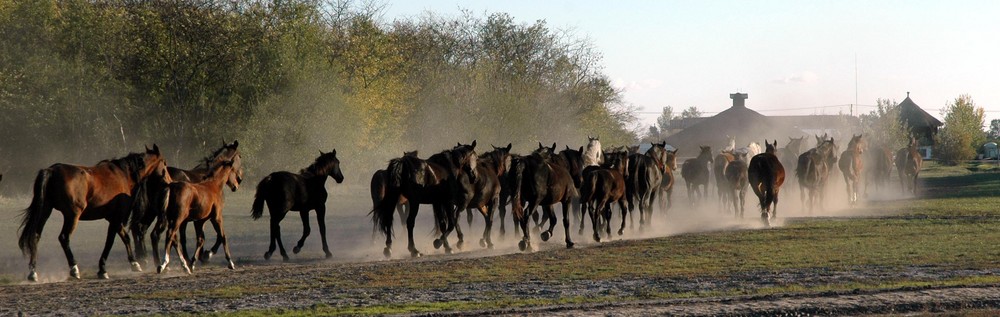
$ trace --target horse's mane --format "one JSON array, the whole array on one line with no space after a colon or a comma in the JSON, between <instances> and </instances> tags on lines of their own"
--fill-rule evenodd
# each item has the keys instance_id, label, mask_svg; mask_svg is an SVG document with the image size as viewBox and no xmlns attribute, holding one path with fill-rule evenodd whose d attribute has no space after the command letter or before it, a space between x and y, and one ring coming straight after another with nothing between
<instances>
[{"instance_id":1,"label":"horse's mane","mask_svg":"<svg viewBox=\"0 0 1000 317\"><path fill-rule=\"evenodd\" d=\"M300 170L300 174L307 178L315 176L324 176L328 175L330 171L334 166L335 159L335 155L331 155L331 153L325 153L316 158L317 159L313 163L304 169Z\"/></svg>"},{"instance_id":2,"label":"horse's mane","mask_svg":"<svg viewBox=\"0 0 1000 317\"><path fill-rule=\"evenodd\" d=\"M129 171L129 176L132 181L138 182L141 177L141 173L146 167L144 153L130 153L124 157L107 160L103 160L98 163L98 165L103 164L111 164L121 169Z\"/></svg>"}]
</instances>

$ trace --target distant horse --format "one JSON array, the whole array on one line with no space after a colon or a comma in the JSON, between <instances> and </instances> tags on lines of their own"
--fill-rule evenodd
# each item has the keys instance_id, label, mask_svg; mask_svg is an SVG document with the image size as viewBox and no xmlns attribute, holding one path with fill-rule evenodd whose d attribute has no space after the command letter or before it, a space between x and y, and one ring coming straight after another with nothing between
<instances>
[{"instance_id":1,"label":"distant horse","mask_svg":"<svg viewBox=\"0 0 1000 317\"><path fill-rule=\"evenodd\" d=\"M803 137L795 138L789 137L789 142L785 147L778 150L777 155L783 166L796 166L798 157L802 152L802 145L807 136L801 136ZM788 179L794 189L794 183L797 183L796 177L793 177Z\"/></svg>"},{"instance_id":2,"label":"distant horse","mask_svg":"<svg viewBox=\"0 0 1000 317\"><path fill-rule=\"evenodd\" d=\"M866 142L862 135L857 135L852 137L845 151L843 151L839 160L838 165L843 175L845 180L848 199L850 204L853 205L857 203L859 191L859 186L862 180L864 169L863 153L867 147Z\"/></svg>"},{"instance_id":3,"label":"distant horse","mask_svg":"<svg viewBox=\"0 0 1000 317\"><path fill-rule=\"evenodd\" d=\"M746 190L748 183L748 172L747 153L736 153L734 160L727 165L724 173L728 186L730 200L732 201L733 209L735 214L742 218L744 213Z\"/></svg>"},{"instance_id":4,"label":"distant horse","mask_svg":"<svg viewBox=\"0 0 1000 317\"><path fill-rule=\"evenodd\" d=\"M728 144L725 148L721 149L720 153L723 152L727 152L732 153L735 149L736 151L736 137L727 135Z\"/></svg>"},{"instance_id":5,"label":"distant horse","mask_svg":"<svg viewBox=\"0 0 1000 317\"><path fill-rule=\"evenodd\" d=\"M611 236L610 226L611 214L611 204L617 202L621 211L622 217L621 231L624 229L627 211L626 202L626 188L625 179L627 178L629 153L626 151L605 153L604 165L587 174L581 187L580 196L582 201L587 202L588 209L583 210L589 214L592 224L594 241L600 242L600 234L602 227L610 239Z\"/></svg>"},{"instance_id":6,"label":"distant horse","mask_svg":"<svg viewBox=\"0 0 1000 317\"><path fill-rule=\"evenodd\" d=\"M707 198L707 188L710 173L709 166L713 161L710 146L701 146L701 151L697 158L687 160L682 164L681 174L685 181L688 193L689 200L693 205L696 200L701 200ZM698 188L701 187L700 194ZM701 196L696 198L699 194Z\"/></svg>"},{"instance_id":7,"label":"distant horse","mask_svg":"<svg viewBox=\"0 0 1000 317\"><path fill-rule=\"evenodd\" d=\"M917 195L917 180L922 164L922 157L917 150L918 143L916 139L911 137L911 141L907 148L900 149L896 155L896 167L900 179L902 192L906 193L908 189L913 195Z\"/></svg>"},{"instance_id":8,"label":"distant horse","mask_svg":"<svg viewBox=\"0 0 1000 317\"><path fill-rule=\"evenodd\" d=\"M387 181L387 172L383 169L378 169L373 175L370 184L370 192L373 204L373 208L376 208L385 195L385 188ZM397 205L396 210L401 220L404 221L407 217L406 207L407 203L406 198L401 196ZM417 157L419 151L413 151L409 152L404 152L403 156L410 156Z\"/></svg>"},{"instance_id":9,"label":"distant horse","mask_svg":"<svg viewBox=\"0 0 1000 317\"><path fill-rule=\"evenodd\" d=\"M166 164L158 147L154 144L153 149L146 149L145 153L131 153L123 158L101 161L95 166L83 166L57 163L38 172L33 187L33 197L29 206L24 212L20 228L19 246L23 254L30 257L28 281L37 281L36 262L38 243L43 227L54 208L63 213L63 226L58 238L70 267L70 276L78 279L80 275L76 260L70 248L70 238L79 220L95 220L104 219L109 222L106 240L99 264L98 278L108 279L105 263L117 234L125 244L128 259L134 271L142 271L133 254L131 243L126 231L126 224L137 200L145 199L144 180L148 177L159 177L165 182L170 182Z\"/></svg>"},{"instance_id":10,"label":"distant horse","mask_svg":"<svg viewBox=\"0 0 1000 317\"><path fill-rule=\"evenodd\" d=\"M713 164L713 173L717 187L717 193L721 207L726 208L729 198L730 198L728 194L732 192L731 187L725 174L728 164L735 159L735 155L733 151L722 150L715 158Z\"/></svg>"},{"instance_id":11,"label":"distant horse","mask_svg":"<svg viewBox=\"0 0 1000 317\"><path fill-rule=\"evenodd\" d=\"M628 201L628 209L630 218L637 204L640 217L640 228L651 222L652 204L656 199L657 193L662 190L664 175L667 171L668 152L665 148L666 142L652 143L650 148L643 155L633 154L628 157L626 177L626 197ZM619 235L623 234L623 227L619 231Z\"/></svg>"},{"instance_id":12,"label":"distant horse","mask_svg":"<svg viewBox=\"0 0 1000 317\"><path fill-rule=\"evenodd\" d=\"M889 182L893 164L893 155L890 149L884 145L876 145L871 151L867 151L865 156L866 160L865 165L869 167L869 171L866 175L865 180L865 191L866 195L870 187L869 183L873 184L876 190L880 190L880 188L886 186Z\"/></svg>"},{"instance_id":13,"label":"distant horse","mask_svg":"<svg viewBox=\"0 0 1000 317\"><path fill-rule=\"evenodd\" d=\"M568 171L573 182L574 189L578 190L582 183L583 170L585 166L583 156L584 149L581 146L579 150L570 149L567 145L566 148L558 153L558 155L553 156L551 163L562 167ZM571 204L572 212L576 220L581 222L581 230L584 218L581 212L581 202L578 196L574 194ZM536 220L536 229L540 229L545 225L547 220L555 220L548 218L549 214L543 214L540 222ZM599 161L603 162L603 158Z\"/></svg>"},{"instance_id":14,"label":"distant horse","mask_svg":"<svg viewBox=\"0 0 1000 317\"><path fill-rule=\"evenodd\" d=\"M157 272L161 274L171 261L169 255L172 246L178 255L179 259L187 274L191 274L191 269L194 265L194 259L207 259L201 255L204 248L205 236L203 226L204 222L210 221L218 234L222 243L229 269L236 269L232 260L227 237L223 227L223 211L224 205L223 186L228 186L234 192L239 188L239 181L236 172L239 168L234 168L234 159L218 165L199 182L178 181L170 183L168 187L168 197L163 214L159 221L165 221L167 228L165 241L163 262L158 265ZM179 247L179 232L183 223L195 221L197 244L193 257L189 258Z\"/></svg>"},{"instance_id":15,"label":"distant horse","mask_svg":"<svg viewBox=\"0 0 1000 317\"><path fill-rule=\"evenodd\" d=\"M510 161L510 150L513 145L509 144L505 147L493 147L493 151L484 153L478 157L476 167L478 176L474 179L463 177L459 179L459 183L466 195L458 195L459 199L455 201L456 210L468 209L473 208L478 210L485 220L485 227L483 236L480 240L480 246L492 249L494 245L491 239L491 232L493 224L493 217L500 199L501 179L507 171ZM460 248L464 238L460 229L456 226L459 241L458 245Z\"/></svg>"},{"instance_id":16,"label":"distant horse","mask_svg":"<svg viewBox=\"0 0 1000 317\"><path fill-rule=\"evenodd\" d=\"M777 210L778 199L781 187L785 179L785 171L783 166L775 154L776 153L777 141L771 144L765 140L766 149L764 153L754 156L750 161L748 167L747 176L749 185L759 200L761 209L761 217L764 223L769 225L771 219L777 218Z\"/></svg>"},{"instance_id":17,"label":"distant horse","mask_svg":"<svg viewBox=\"0 0 1000 317\"><path fill-rule=\"evenodd\" d=\"M821 209L823 208L825 186L831 172L829 172L837 161L836 154L837 148L832 137L819 143L817 147L803 153L799 156L796 168L796 175L800 188L800 197L803 206L807 206L806 201L807 191L808 193L808 204L810 213L818 202Z\"/></svg>"},{"instance_id":18,"label":"distant horse","mask_svg":"<svg viewBox=\"0 0 1000 317\"><path fill-rule=\"evenodd\" d=\"M518 164L523 157L522 155L514 154L509 154L510 158L510 162L507 173L500 177L501 185L501 190L499 196L499 211L500 233L501 236L505 236L506 232L505 226L505 222L508 204L512 205L514 204L513 199L516 195L514 193L520 189L517 189L515 174L511 172ZM515 235L519 233L519 227L515 221L514 225Z\"/></svg>"},{"instance_id":19,"label":"distant horse","mask_svg":"<svg viewBox=\"0 0 1000 317\"><path fill-rule=\"evenodd\" d=\"M535 212L536 207L541 206L546 218L550 219L549 228L541 233L542 240L547 241L551 236L556 223L556 219L552 207L556 203L561 203L563 212L563 224L566 231L565 237L566 247L571 249L574 245L569 232L569 221L568 216L571 199L576 193L570 174L564 167L554 163L556 154L554 153L555 143L550 149L539 144L539 148L518 162L519 166L514 169L516 179L515 184L520 189L516 194L515 203L513 208L515 221L520 225L523 236L519 244L520 251L524 251L530 249L530 236L527 229L528 217ZM522 208L522 202L527 202L527 208Z\"/></svg>"},{"instance_id":20,"label":"distant horse","mask_svg":"<svg viewBox=\"0 0 1000 317\"><path fill-rule=\"evenodd\" d=\"M660 209L663 210L664 214L672 207L672 192L674 184L676 181L673 171L677 169L676 159L678 150L674 149L673 151L665 151L666 160L664 166L661 184L659 188L660 193L656 196L661 197L658 200Z\"/></svg>"},{"instance_id":21,"label":"distant horse","mask_svg":"<svg viewBox=\"0 0 1000 317\"><path fill-rule=\"evenodd\" d=\"M762 149L758 143L754 142L750 142L747 146L735 149L732 153L740 153L745 154L745 156L751 158L756 155L762 153Z\"/></svg>"},{"instance_id":22,"label":"distant horse","mask_svg":"<svg viewBox=\"0 0 1000 317\"><path fill-rule=\"evenodd\" d=\"M603 163L603 153L601 144L598 137L592 137L588 136L588 142L582 154L583 158L583 167L590 166L597 166Z\"/></svg>"},{"instance_id":23,"label":"distant horse","mask_svg":"<svg viewBox=\"0 0 1000 317\"><path fill-rule=\"evenodd\" d=\"M408 249L413 258L423 255L416 249L413 237L413 229L420 204L429 204L433 205L434 217L440 236L434 240L435 248L444 247L446 253L451 253L451 248L447 241L447 236L456 227L457 219L453 201L460 187L459 177L468 177L474 182L477 177L476 165L478 157L475 151L476 141L469 145L460 144L453 148L433 155L426 160L414 157L406 156L390 160L387 169L389 173L385 196L378 206L370 212L375 229L381 231L386 237L385 247L383 253L387 258L391 256L391 249L393 233L393 211L401 196L407 197L409 207L406 223L408 238Z\"/></svg>"},{"instance_id":24,"label":"distant horse","mask_svg":"<svg viewBox=\"0 0 1000 317\"><path fill-rule=\"evenodd\" d=\"M309 217L308 212L315 209L322 242L322 246L327 258L332 256L327 243L325 215L328 195L325 185L327 177L331 177L338 183L342 183L344 179L337 156L337 150L326 153L321 152L311 165L303 169L297 174L283 171L271 173L260 181L257 186L254 200L251 209L251 216L255 221L263 216L263 208L266 203L270 217L270 247L263 257L268 261L277 246L284 261L289 259L281 240L280 223L289 211L298 211L301 217L303 228L302 236L292 251L297 254L301 249L306 238L310 233Z\"/></svg>"},{"instance_id":25,"label":"distant horse","mask_svg":"<svg viewBox=\"0 0 1000 317\"><path fill-rule=\"evenodd\" d=\"M145 238L146 232L156 219L162 216L163 205L166 201L167 188L169 184L165 183L159 178L149 178L145 181L147 188L147 199L138 200L139 204L131 216L130 227L134 239L137 258L141 261L146 260ZM230 160L235 160L236 172L238 178L241 182L243 173L241 162L240 153L238 149L239 143L235 140L231 143L226 143L223 139L223 145L212 153L191 170L186 170L168 166L167 170L172 181L201 182L210 171L223 162ZM180 242L181 248L185 254L187 253L186 242L186 223L180 228ZM217 252L221 244L221 235L217 232L216 243L210 251L205 253L206 257L210 258L212 254ZM166 222L158 222L161 226L154 228L154 232L158 235L164 233ZM151 241L151 245L154 249L158 248L157 242Z\"/></svg>"}]
</instances>

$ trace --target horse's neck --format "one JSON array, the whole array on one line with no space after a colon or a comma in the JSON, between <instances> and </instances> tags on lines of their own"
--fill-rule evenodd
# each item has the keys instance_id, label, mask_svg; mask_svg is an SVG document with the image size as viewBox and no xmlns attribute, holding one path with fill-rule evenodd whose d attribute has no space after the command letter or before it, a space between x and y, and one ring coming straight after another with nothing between
<instances>
[{"instance_id":1,"label":"horse's neck","mask_svg":"<svg viewBox=\"0 0 1000 317\"><path fill-rule=\"evenodd\" d=\"M212 174L208 177L203 179L200 183L205 184L212 188L218 188L221 190L224 185L226 180L228 179L229 173L232 168L231 166L227 166L217 170Z\"/></svg>"}]
</instances>

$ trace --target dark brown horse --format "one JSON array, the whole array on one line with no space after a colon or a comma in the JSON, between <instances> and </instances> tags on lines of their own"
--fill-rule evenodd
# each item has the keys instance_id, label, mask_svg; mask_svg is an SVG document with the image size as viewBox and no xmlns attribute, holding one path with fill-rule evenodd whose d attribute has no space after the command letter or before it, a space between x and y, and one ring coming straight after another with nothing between
<instances>
[{"instance_id":1,"label":"dark brown horse","mask_svg":"<svg viewBox=\"0 0 1000 317\"><path fill-rule=\"evenodd\" d=\"M875 145L872 150L867 151L865 157L867 161L865 164L868 168L865 179L865 193L867 195L870 184L874 185L876 191L881 189L880 188L888 185L893 165L893 155L890 149L884 145Z\"/></svg>"},{"instance_id":2,"label":"dark brown horse","mask_svg":"<svg viewBox=\"0 0 1000 317\"><path fill-rule=\"evenodd\" d=\"M519 244L520 251L524 251L530 248L530 238L527 228L529 216L534 213L537 207L541 206L544 213L543 217L549 219L549 228L541 233L542 241L548 241L556 224L556 217L552 206L556 203L561 203L563 212L563 224L566 231L565 237L566 247L571 249L574 245L569 232L569 214L571 201L576 192L573 180L568 170L555 162L557 156L554 152L556 145L547 148L539 144L539 148L530 155L520 160L513 170L515 179L515 186L520 189L515 194L513 210L515 221L521 228L523 236ZM527 208L522 208L522 202L527 202Z\"/></svg>"},{"instance_id":3,"label":"dark brown horse","mask_svg":"<svg viewBox=\"0 0 1000 317\"><path fill-rule=\"evenodd\" d=\"M387 180L387 172L383 169L378 169L373 175L370 184L370 191L373 204L373 209L377 207L380 201L384 198ZM407 199L401 196L397 205L396 209L401 221L405 221L407 217L406 204L407 206ZM404 152L403 156L409 156L418 157L418 151L412 151L410 152Z\"/></svg>"},{"instance_id":4,"label":"dark brown horse","mask_svg":"<svg viewBox=\"0 0 1000 317\"><path fill-rule=\"evenodd\" d=\"M726 175L727 165L735 159L735 155L732 150L724 150L715 156L713 164L713 173L717 187L717 193L720 201L720 205L723 209L727 208L732 190L732 187Z\"/></svg>"},{"instance_id":5,"label":"dark brown horse","mask_svg":"<svg viewBox=\"0 0 1000 317\"><path fill-rule=\"evenodd\" d=\"M703 200L707 198L707 187L709 182L710 172L709 165L713 163L712 152L710 146L700 146L701 150L697 158L686 160L682 166L681 172L686 184L689 200L693 204L698 200Z\"/></svg>"},{"instance_id":6,"label":"dark brown horse","mask_svg":"<svg viewBox=\"0 0 1000 317\"><path fill-rule=\"evenodd\" d=\"M264 255L264 259L269 259L277 246L284 261L289 259L281 240L280 223L289 211L299 211L304 228L302 236L293 249L293 253L298 253L303 245L306 238L310 233L310 229L308 212L315 209L322 242L322 246L327 258L332 256L327 243L325 218L326 202L328 195L325 185L327 178L331 177L338 183L342 183L344 179L340 166L340 162L336 155L338 151L334 150L328 153L321 152L313 163L297 174L283 171L272 173L260 181L256 189L255 198L252 205L251 216L255 220L262 217L265 203L270 215L270 245L268 250Z\"/></svg>"},{"instance_id":7,"label":"dark brown horse","mask_svg":"<svg viewBox=\"0 0 1000 317\"><path fill-rule=\"evenodd\" d=\"M650 148L643 154L631 154L627 159L626 198L628 202L629 217L638 207L640 218L640 230L647 223L651 224L652 204L656 199L657 193L661 191L664 179L664 174L667 170L668 153L665 148L666 142L652 143ZM623 234L623 227L618 233Z\"/></svg>"},{"instance_id":8,"label":"dark brown horse","mask_svg":"<svg viewBox=\"0 0 1000 317\"><path fill-rule=\"evenodd\" d=\"M36 262L38 243L43 228L53 209L59 210L63 216L63 224L59 239L70 267L70 275L74 278L79 278L79 271L76 260L70 248L70 238L79 220L96 220L103 219L109 222L106 240L99 264L98 278L108 278L105 263L117 234L124 243L133 270L142 271L133 254L131 243L126 231L126 225L136 200L145 198L143 182L147 177L160 177L166 182L170 181L165 161L155 143L153 149L146 149L145 153L132 153L123 158L101 161L95 166L83 166L57 163L38 172L33 187L33 197L30 205L24 212L20 228L19 246L25 256L29 256L29 281L37 281Z\"/></svg>"},{"instance_id":9,"label":"dark brown horse","mask_svg":"<svg viewBox=\"0 0 1000 317\"><path fill-rule=\"evenodd\" d=\"M673 187L676 182L676 178L673 171L677 169L676 159L678 150L674 149L673 151L665 151L666 161L664 165L664 171L662 177L661 185L659 188L660 192L657 196L661 199L658 199L660 208L665 214L672 206L672 191Z\"/></svg>"},{"instance_id":10,"label":"dark brown horse","mask_svg":"<svg viewBox=\"0 0 1000 317\"><path fill-rule=\"evenodd\" d=\"M135 243L136 255L140 261L145 261L146 257L145 238L146 232L156 219L162 216L163 205L166 201L166 189L168 185L159 178L149 178L145 181L147 188L147 198L139 201L141 203L131 215L130 226ZM242 181L243 171L241 165L241 160L238 148L239 142L235 140L230 144L223 141L223 145L212 153L191 170L186 170L168 166L167 170L172 181L200 182L214 168L223 162L234 159L238 180ZM186 222L180 229L180 244L183 252L187 255L186 240ZM217 231L216 242L212 249L204 254L208 258L217 251L221 244L220 236ZM166 230L166 222L158 222L164 226L154 228L155 234L160 235ZM156 249L158 243L151 241L152 248Z\"/></svg>"},{"instance_id":11,"label":"dark brown horse","mask_svg":"<svg viewBox=\"0 0 1000 317\"><path fill-rule=\"evenodd\" d=\"M817 147L809 150L801 154L798 159L798 164L796 168L796 177L800 187L800 197L803 206L807 206L806 197L808 192L808 209L811 213L817 203L822 210L825 194L825 186L829 178L830 172L837 160L836 153L837 149L833 138L822 140Z\"/></svg>"},{"instance_id":12,"label":"dark brown horse","mask_svg":"<svg viewBox=\"0 0 1000 317\"><path fill-rule=\"evenodd\" d=\"M734 159L728 163L724 172L728 195L727 195L732 202L734 213L742 219L744 212L746 189L748 185L748 173L747 152L739 152L734 155Z\"/></svg>"},{"instance_id":13,"label":"dark brown horse","mask_svg":"<svg viewBox=\"0 0 1000 317\"><path fill-rule=\"evenodd\" d=\"M617 203L621 211L622 217L621 229L624 229L627 211L626 200L626 186L625 181L629 169L628 158L630 152L626 151L604 152L604 164L586 174L580 192L581 201L586 203L586 210L592 222L594 240L600 242L600 233L603 228L609 240L611 236L610 222L611 218L611 203Z\"/></svg>"},{"instance_id":14,"label":"dark brown horse","mask_svg":"<svg viewBox=\"0 0 1000 317\"><path fill-rule=\"evenodd\" d=\"M163 262L158 265L157 272L162 273L170 262L169 253L173 246L186 273L190 274L194 264L194 259L208 259L201 256L205 243L204 223L209 220L219 235L228 264L229 269L236 269L232 259L227 238L223 226L223 211L224 205L223 186L229 186L231 190L235 192L239 186L237 174L238 167L234 167L235 160L229 160L218 165L198 182L181 181L170 183L168 187L168 196L163 215L160 219L166 223L166 232ZM189 258L179 247L180 238L178 233L185 222L194 222L196 231L197 243L194 256Z\"/></svg>"},{"instance_id":15,"label":"dark brown horse","mask_svg":"<svg viewBox=\"0 0 1000 317\"><path fill-rule=\"evenodd\" d=\"M844 176L849 203L853 205L857 203L859 192L860 194L859 186L862 180L864 169L864 165L863 154L867 146L866 142L862 135L854 135L850 141L846 149L842 153L838 163L839 168Z\"/></svg>"},{"instance_id":16,"label":"dark brown horse","mask_svg":"<svg viewBox=\"0 0 1000 317\"><path fill-rule=\"evenodd\" d=\"M413 237L413 229L420 204L432 204L434 211L434 219L442 236L434 240L435 247L444 246L447 253L452 251L447 242L447 235L453 230L457 222L454 204L456 194L460 194L459 177L468 177L474 182L476 178L477 155L475 151L476 141L469 145L459 145L449 150L442 151L425 160L415 157L405 156L391 160L386 169L389 173L385 196L378 206L370 212L375 228L386 236L386 246L383 253L387 258L391 256L391 248L393 233L393 211L401 196L407 197L409 206L406 222L408 238L408 249L414 258L422 255L416 248Z\"/></svg>"},{"instance_id":17,"label":"dark brown horse","mask_svg":"<svg viewBox=\"0 0 1000 317\"><path fill-rule=\"evenodd\" d=\"M917 181L918 175L922 166L922 162L923 158L917 150L918 144L916 139L911 137L911 141L908 147L898 150L896 156L896 166L900 181L902 190L905 194L908 190L914 195L917 195Z\"/></svg>"},{"instance_id":18,"label":"dark brown horse","mask_svg":"<svg viewBox=\"0 0 1000 317\"><path fill-rule=\"evenodd\" d=\"M493 223L493 217L500 201L501 179L506 173L510 162L510 150L513 145L509 144L505 147L493 147L493 151L484 153L478 157L478 161L476 165L477 175L474 180L467 177L461 177L459 181L461 188L470 195L459 195L460 199L455 202L457 210L468 209L477 209L484 218L485 224L483 236L480 240L480 246L492 249L494 245L491 239L491 234ZM459 240L457 246L460 247L464 238L460 228L456 226L456 230Z\"/></svg>"},{"instance_id":19,"label":"dark brown horse","mask_svg":"<svg viewBox=\"0 0 1000 317\"><path fill-rule=\"evenodd\" d=\"M776 153L777 141L775 140L773 144L769 143L765 140L766 149L764 153L759 154L751 158L748 168L747 175L749 185L759 200L761 209L761 217L764 223L769 225L771 220L777 217L777 210L778 199L781 187L785 179L785 169L775 154Z\"/></svg>"}]
</instances>

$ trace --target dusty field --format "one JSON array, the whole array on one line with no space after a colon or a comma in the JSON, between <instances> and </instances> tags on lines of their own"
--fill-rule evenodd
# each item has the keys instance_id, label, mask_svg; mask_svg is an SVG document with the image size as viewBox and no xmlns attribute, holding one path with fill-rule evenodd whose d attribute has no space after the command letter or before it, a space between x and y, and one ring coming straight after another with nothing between
<instances>
[{"instance_id":1,"label":"dusty field","mask_svg":"<svg viewBox=\"0 0 1000 317\"><path fill-rule=\"evenodd\" d=\"M660 213L653 230L626 232L625 239L599 245L574 233L579 249L564 250L561 224L550 243L534 239L538 252L523 255L516 250L516 240L509 231L506 239L496 236L496 250L482 250L477 243L483 221L478 215L471 229L466 229L467 242L463 251L449 256L431 247L430 218L425 211L417 223L417 244L426 257L409 259L402 230L398 230L392 261L382 259L382 237L372 238L365 188L357 184L333 185L327 222L334 259L324 261L315 225L302 253L292 256L291 263L262 260L267 246L267 219L255 222L249 219L250 190L227 194L226 225L238 269L229 272L219 256L187 277L176 264L168 274L156 275L149 264L143 273L130 272L120 240L116 244L108 262L112 280L94 280L105 222L81 223L72 242L84 279L68 281L66 261L55 237L62 220L54 214L42 238L39 273L45 283L24 283L27 266L15 244L20 209L27 205L27 197L1 198L0 214L0 272L0 315L24 313L35 315L67 315L234 312L272 314L367 314L406 313L607 315L686 315L817 314L856 315L1000 308L1000 272L994 248L955 265L932 259L915 261L913 265L872 261L832 263L828 268L776 262L780 269L737 261L700 272L698 266L677 270L687 264L664 264L664 274L628 268L639 273L614 273L631 263L589 263L585 272L558 271L560 266L574 267L592 254L615 253L623 256L597 259L629 259L654 245L695 243L692 248L668 259L679 262L718 250L702 249L701 239L753 239L757 234L774 235L819 225L890 216L906 210L909 203L892 196L872 196L875 201L892 201L890 210L881 207L846 209L833 194L825 212L806 217L794 195L783 196L782 228L763 230L752 211L741 221L710 208L692 209L685 206L685 190L674 191L679 205L665 218ZM290 249L301 233L300 219L292 215L282 223L285 244ZM414 280L433 271L445 271L439 280ZM509 273L521 270L547 272L529 278ZM996 221L994 214L987 219L992 227Z\"/></svg>"}]
</instances>

